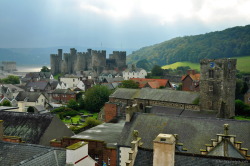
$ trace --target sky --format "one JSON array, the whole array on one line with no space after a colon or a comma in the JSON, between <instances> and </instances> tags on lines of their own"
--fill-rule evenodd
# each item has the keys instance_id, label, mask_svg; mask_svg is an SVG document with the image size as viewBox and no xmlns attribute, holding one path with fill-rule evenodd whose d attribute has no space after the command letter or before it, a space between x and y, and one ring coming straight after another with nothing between
<instances>
[{"instance_id":1,"label":"sky","mask_svg":"<svg viewBox=\"0 0 250 166\"><path fill-rule=\"evenodd\" d=\"M218 31L235 26L242 26L250 24L250 0L0 0L0 48L37 48L50 47L69 46L78 47L82 46L87 47L94 47L115 48L122 50L128 48L138 49L142 47L159 43L176 37L202 34L214 31Z\"/></svg>"}]
</instances>

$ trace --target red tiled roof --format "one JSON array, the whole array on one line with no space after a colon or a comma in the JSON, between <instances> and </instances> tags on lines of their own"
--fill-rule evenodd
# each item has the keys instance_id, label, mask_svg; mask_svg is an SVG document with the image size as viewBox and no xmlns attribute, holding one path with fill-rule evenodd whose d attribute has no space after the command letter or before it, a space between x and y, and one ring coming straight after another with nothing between
<instances>
[{"instance_id":1,"label":"red tiled roof","mask_svg":"<svg viewBox=\"0 0 250 166\"><path fill-rule=\"evenodd\" d=\"M129 80L132 80L138 83L139 83L139 88L142 88L148 83L151 88L159 88L161 86L165 87L169 81L168 79L153 79L137 78L132 78Z\"/></svg>"}]
</instances>

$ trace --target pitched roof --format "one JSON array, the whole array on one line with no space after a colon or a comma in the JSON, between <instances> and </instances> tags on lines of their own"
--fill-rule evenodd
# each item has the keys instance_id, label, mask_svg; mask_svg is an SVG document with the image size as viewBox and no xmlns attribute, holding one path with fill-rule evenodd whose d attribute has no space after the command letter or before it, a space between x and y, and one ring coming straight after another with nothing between
<instances>
[{"instance_id":1,"label":"pitched roof","mask_svg":"<svg viewBox=\"0 0 250 166\"><path fill-rule=\"evenodd\" d=\"M15 112L1 111L0 114L0 119L4 121L3 125L4 127L4 135L11 136L17 136L22 138L25 142L34 144L38 144L43 134L50 124L54 116L50 114L36 114L19 112Z\"/></svg>"},{"instance_id":2,"label":"pitched roof","mask_svg":"<svg viewBox=\"0 0 250 166\"><path fill-rule=\"evenodd\" d=\"M115 77L113 78L104 78L104 82L106 80L107 83L117 82L121 82L125 79L122 77Z\"/></svg>"},{"instance_id":3,"label":"pitched roof","mask_svg":"<svg viewBox=\"0 0 250 166\"><path fill-rule=\"evenodd\" d=\"M165 87L169 81L168 79L154 79L140 78L131 78L129 79L139 83L139 87L141 88L145 86L145 84L155 82L156 84L156 81L158 85L157 89L158 88L161 86ZM153 86L155 86L154 84Z\"/></svg>"},{"instance_id":4,"label":"pitched roof","mask_svg":"<svg viewBox=\"0 0 250 166\"><path fill-rule=\"evenodd\" d=\"M180 91L164 89L152 89L146 88L138 89L118 88L114 93L109 96L111 97L123 99L136 99L134 98L149 100L167 101L171 102L182 103L192 104L195 99L199 97L199 93L193 92L184 91Z\"/></svg>"},{"instance_id":5,"label":"pitched roof","mask_svg":"<svg viewBox=\"0 0 250 166\"><path fill-rule=\"evenodd\" d=\"M73 94L71 95L76 94L76 92L66 89L56 89L50 93L55 94Z\"/></svg>"},{"instance_id":6,"label":"pitched roof","mask_svg":"<svg viewBox=\"0 0 250 166\"><path fill-rule=\"evenodd\" d=\"M104 141L106 142L108 147L115 147L118 141L122 130L125 123L124 121L120 121L119 123L104 123L92 128L82 132L76 135L72 136L72 138L79 138L91 140L95 140Z\"/></svg>"},{"instance_id":7,"label":"pitched roof","mask_svg":"<svg viewBox=\"0 0 250 166\"><path fill-rule=\"evenodd\" d=\"M13 92L17 91L15 92L23 91L25 90L21 88L12 84L2 84L1 86L2 88L6 88L6 91L8 87L12 92Z\"/></svg>"},{"instance_id":8,"label":"pitched roof","mask_svg":"<svg viewBox=\"0 0 250 166\"><path fill-rule=\"evenodd\" d=\"M46 81L38 81L36 82L29 82L26 84L26 88L28 89L32 87L33 89L42 90L46 90L44 89L48 86L46 85L50 85L50 83Z\"/></svg>"},{"instance_id":9,"label":"pitched roof","mask_svg":"<svg viewBox=\"0 0 250 166\"><path fill-rule=\"evenodd\" d=\"M36 102L40 95L42 95L42 93L38 92L27 92L21 91L21 93L20 91L16 97L16 100L19 101L24 101L26 98L27 102Z\"/></svg>"},{"instance_id":10,"label":"pitched roof","mask_svg":"<svg viewBox=\"0 0 250 166\"><path fill-rule=\"evenodd\" d=\"M224 133L223 126L226 122L230 127L229 133L237 136L236 137L237 141L242 141L242 147L250 149L250 129L250 121L237 120L227 119L210 119L198 117L184 117L167 115L157 114L149 114L135 113L131 121L126 123L121 134L119 145L125 146L129 146L132 140L133 134L133 130L139 130L139 135L142 139L143 144L142 146L143 148L152 149L152 143L153 141L159 133L178 134L179 142L183 143L185 148L187 148L189 153L200 153L200 148L205 148L205 144L210 143L211 139L216 138L216 134Z\"/></svg>"},{"instance_id":11,"label":"pitched roof","mask_svg":"<svg viewBox=\"0 0 250 166\"><path fill-rule=\"evenodd\" d=\"M66 162L66 151L63 149L48 147L39 145L20 143L16 143L4 142L0 141L0 165L57 165L64 166Z\"/></svg>"},{"instance_id":12,"label":"pitched roof","mask_svg":"<svg viewBox=\"0 0 250 166\"><path fill-rule=\"evenodd\" d=\"M182 80L181 78L182 81L187 77L189 76L193 81L199 81L200 79L200 74L190 74L182 76Z\"/></svg>"},{"instance_id":13,"label":"pitched roof","mask_svg":"<svg viewBox=\"0 0 250 166\"><path fill-rule=\"evenodd\" d=\"M123 99L134 99L140 91L140 89L134 89L122 88L118 88L114 93L109 96L111 97Z\"/></svg>"},{"instance_id":14,"label":"pitched roof","mask_svg":"<svg viewBox=\"0 0 250 166\"><path fill-rule=\"evenodd\" d=\"M202 155L197 154L183 153L177 153L179 152L175 153L175 166L181 166L185 165L192 166L209 166L213 165L230 166L237 166L239 165L244 166L248 166L249 164L250 163L246 160L242 160L234 158L222 157L218 157ZM141 148L138 148L138 153L137 153L135 161L134 166L152 166L153 164L153 150L149 150Z\"/></svg>"}]
</instances>

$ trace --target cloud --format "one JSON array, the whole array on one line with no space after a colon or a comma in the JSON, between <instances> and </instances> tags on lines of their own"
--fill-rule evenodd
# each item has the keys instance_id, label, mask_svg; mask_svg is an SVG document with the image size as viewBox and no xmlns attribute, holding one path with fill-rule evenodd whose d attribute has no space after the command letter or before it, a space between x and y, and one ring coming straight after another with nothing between
<instances>
[{"instance_id":1,"label":"cloud","mask_svg":"<svg viewBox=\"0 0 250 166\"><path fill-rule=\"evenodd\" d=\"M35 0L26 0L25 3L19 0L10 0L6 1L0 1L0 37L0 47L42 47L62 45L100 45L100 43L108 47L120 47L137 48L161 42L177 36L192 35L204 33L217 30L222 30L229 27L249 24L250 20L249 0L218 0L214 1L208 0Z\"/></svg>"}]
</instances>

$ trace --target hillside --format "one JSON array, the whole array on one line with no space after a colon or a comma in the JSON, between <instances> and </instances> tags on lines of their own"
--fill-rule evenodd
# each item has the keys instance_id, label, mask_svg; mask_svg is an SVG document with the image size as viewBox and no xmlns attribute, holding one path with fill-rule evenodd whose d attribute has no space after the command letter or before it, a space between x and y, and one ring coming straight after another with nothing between
<instances>
[{"instance_id":1,"label":"hillside","mask_svg":"<svg viewBox=\"0 0 250 166\"><path fill-rule=\"evenodd\" d=\"M237 68L236 66L237 70L238 70L244 73L250 73L250 56L245 56L243 57L232 57L232 59L237 59ZM168 68L176 69L177 67L184 66L188 66L192 69L195 69L200 70L200 64L198 63L182 62L178 62L168 65L162 66L163 69L170 69Z\"/></svg>"},{"instance_id":2,"label":"hillside","mask_svg":"<svg viewBox=\"0 0 250 166\"><path fill-rule=\"evenodd\" d=\"M209 58L213 59L231 57L239 57L243 56L250 55L250 25L242 27L235 27L231 28L221 31L212 32L200 35L191 36L179 37L157 44L139 49L140 50L135 51L127 57L127 62L128 64L140 62L142 61L152 65L157 64L161 66L178 62L189 61L187 62L199 63L200 59ZM144 65L141 62L140 65Z\"/></svg>"}]
</instances>

